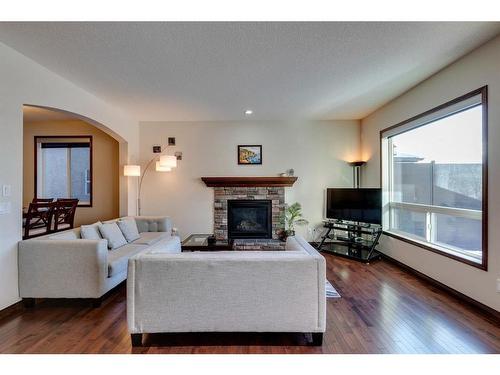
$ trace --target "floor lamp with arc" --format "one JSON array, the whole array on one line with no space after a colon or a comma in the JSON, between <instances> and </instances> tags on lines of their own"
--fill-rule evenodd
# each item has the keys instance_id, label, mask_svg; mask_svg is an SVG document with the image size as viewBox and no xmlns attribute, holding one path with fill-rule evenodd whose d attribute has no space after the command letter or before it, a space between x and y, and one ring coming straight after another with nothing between
<instances>
[{"instance_id":1,"label":"floor lamp with arc","mask_svg":"<svg viewBox=\"0 0 500 375\"><path fill-rule=\"evenodd\" d=\"M124 176L131 177L137 177L137 215L141 217L141 191L144 178L151 165L155 162L155 170L158 172L170 172L173 168L177 167L177 157L172 155L163 155L159 154L154 156L146 165L142 174L141 173L141 165L124 165Z\"/></svg>"}]
</instances>

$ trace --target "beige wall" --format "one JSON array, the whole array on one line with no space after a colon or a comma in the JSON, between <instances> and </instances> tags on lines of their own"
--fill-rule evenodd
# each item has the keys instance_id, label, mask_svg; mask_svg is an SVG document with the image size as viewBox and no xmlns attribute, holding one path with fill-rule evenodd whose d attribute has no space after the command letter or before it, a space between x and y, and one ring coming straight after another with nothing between
<instances>
[{"instance_id":1,"label":"beige wall","mask_svg":"<svg viewBox=\"0 0 500 375\"><path fill-rule=\"evenodd\" d=\"M392 238L383 237L381 249L390 256L435 279L495 309L500 311L500 294L496 290L497 278L500 278L500 208L500 192L496 187L500 186L500 36L491 41L438 73L362 120L362 155L369 162L363 169L363 187L378 187L380 183L380 148L379 131L480 87L488 84L489 106L489 134L488 138L489 178L489 199L488 203L489 217L489 251L488 272L484 271Z\"/></svg>"},{"instance_id":2,"label":"beige wall","mask_svg":"<svg viewBox=\"0 0 500 375\"><path fill-rule=\"evenodd\" d=\"M141 158L144 165L152 155L152 146L160 143L165 144L169 136L176 137L176 146L171 148L169 152L183 151L183 160L178 162L178 168L168 173L149 172L145 177L142 192L142 213L148 215L170 215L183 237L191 233L213 233L213 188L206 187L199 178L203 176L274 176L292 167L299 179L294 186L286 189L286 202L291 203L297 201L302 204L304 216L311 222L310 228L320 225L324 214L324 194L327 187L352 187L352 170L346 161L352 161L358 157L359 145L359 121L298 122L294 123L272 122L249 122L179 122L145 122L140 124L140 140ZM237 165L237 144L263 144L263 164L254 166ZM300 228L299 232L311 238L308 228Z\"/></svg>"},{"instance_id":3,"label":"beige wall","mask_svg":"<svg viewBox=\"0 0 500 375\"><path fill-rule=\"evenodd\" d=\"M11 185L11 196L0 196L0 202L10 205L10 211L0 216L0 310L19 301L18 282L17 245L22 236L22 213L23 199L22 195L23 177L23 104L36 105L68 111L92 120L103 130L112 135L120 142L120 165L133 162L138 155L138 121L125 112L112 106L5 45L0 42L0 185ZM135 185L128 178L120 177L120 207L124 214L135 212Z\"/></svg>"},{"instance_id":4,"label":"beige wall","mask_svg":"<svg viewBox=\"0 0 500 375\"><path fill-rule=\"evenodd\" d=\"M93 207L79 207L76 213L75 226L92 223L101 220L108 220L119 216L119 144L115 139L95 127L80 120L72 121L41 121L24 124L23 171L23 205L27 206L34 196L34 136L67 135L93 135Z\"/></svg>"}]
</instances>

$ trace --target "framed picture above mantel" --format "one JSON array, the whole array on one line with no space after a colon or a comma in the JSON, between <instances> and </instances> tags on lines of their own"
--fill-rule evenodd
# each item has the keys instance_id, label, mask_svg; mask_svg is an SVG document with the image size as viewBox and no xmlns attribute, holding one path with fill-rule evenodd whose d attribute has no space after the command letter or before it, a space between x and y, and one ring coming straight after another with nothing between
<instances>
[{"instance_id":1,"label":"framed picture above mantel","mask_svg":"<svg viewBox=\"0 0 500 375\"><path fill-rule=\"evenodd\" d=\"M238 165L262 165L262 145L238 145Z\"/></svg>"}]
</instances>

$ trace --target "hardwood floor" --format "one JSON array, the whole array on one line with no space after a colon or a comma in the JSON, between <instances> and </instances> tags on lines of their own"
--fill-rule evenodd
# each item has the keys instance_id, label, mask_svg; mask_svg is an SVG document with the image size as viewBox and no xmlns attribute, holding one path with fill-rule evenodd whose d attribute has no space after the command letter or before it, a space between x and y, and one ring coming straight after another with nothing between
<instances>
[{"instance_id":1,"label":"hardwood floor","mask_svg":"<svg viewBox=\"0 0 500 375\"><path fill-rule=\"evenodd\" d=\"M327 261L327 277L342 295L341 299L327 299L327 329L322 347L305 346L306 339L303 335L285 334L214 334L146 335L143 347L132 349L126 322L126 294L125 285L121 285L106 298L100 308L92 308L88 301L58 300L43 301L30 310L16 309L0 318L0 352L5 353L276 353L494 353L500 353L500 328L497 322L474 307L464 304L454 296L447 294L395 265L383 260L367 265L325 254Z\"/></svg>"}]
</instances>

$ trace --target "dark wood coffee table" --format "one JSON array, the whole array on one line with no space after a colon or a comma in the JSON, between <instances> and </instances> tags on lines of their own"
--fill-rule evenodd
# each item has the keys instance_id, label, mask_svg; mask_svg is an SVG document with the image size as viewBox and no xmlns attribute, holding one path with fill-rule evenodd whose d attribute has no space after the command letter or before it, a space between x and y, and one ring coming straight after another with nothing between
<instances>
[{"instance_id":1,"label":"dark wood coffee table","mask_svg":"<svg viewBox=\"0 0 500 375\"><path fill-rule=\"evenodd\" d=\"M213 244L208 244L207 238L212 235L208 234L192 234L183 241L182 240L181 247L182 251L229 251L233 250L233 240L223 241L217 241Z\"/></svg>"}]
</instances>

